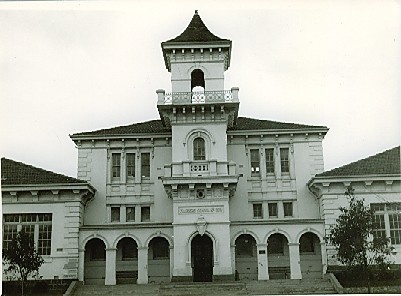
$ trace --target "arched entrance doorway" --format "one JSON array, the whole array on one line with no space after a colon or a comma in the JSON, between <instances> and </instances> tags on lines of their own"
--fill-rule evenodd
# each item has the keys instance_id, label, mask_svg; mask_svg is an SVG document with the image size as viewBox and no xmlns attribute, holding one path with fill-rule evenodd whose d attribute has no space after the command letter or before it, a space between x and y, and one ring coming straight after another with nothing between
<instances>
[{"instance_id":1,"label":"arched entrance doorway","mask_svg":"<svg viewBox=\"0 0 401 296\"><path fill-rule=\"evenodd\" d=\"M165 238L161 237L156 237L151 240L149 244L148 261L148 275L149 283L153 283L170 282L170 251L169 242Z\"/></svg>"},{"instance_id":2,"label":"arched entrance doorway","mask_svg":"<svg viewBox=\"0 0 401 296\"><path fill-rule=\"evenodd\" d=\"M267 250L268 256L268 270L270 279L285 279L290 278L290 262L288 242L287 238L282 234L276 233L271 235L268 239L268 246Z\"/></svg>"},{"instance_id":3,"label":"arched entrance doorway","mask_svg":"<svg viewBox=\"0 0 401 296\"><path fill-rule=\"evenodd\" d=\"M191 258L193 273L193 282L211 282L213 278L213 242L210 237L206 235L202 235L198 235L193 238L191 244Z\"/></svg>"},{"instance_id":4,"label":"arched entrance doorway","mask_svg":"<svg viewBox=\"0 0 401 296\"><path fill-rule=\"evenodd\" d=\"M117 284L133 284L137 282L138 272L138 250L136 241L130 237L124 237L119 241L117 245L116 264L116 280Z\"/></svg>"},{"instance_id":5,"label":"arched entrance doorway","mask_svg":"<svg viewBox=\"0 0 401 296\"><path fill-rule=\"evenodd\" d=\"M242 234L236 239L235 244L235 264L236 272L240 280L257 280L258 274L258 266L256 245L256 241L251 235L247 234Z\"/></svg>"},{"instance_id":6,"label":"arched entrance doorway","mask_svg":"<svg viewBox=\"0 0 401 296\"><path fill-rule=\"evenodd\" d=\"M97 238L92 238L86 243L85 247L84 270L84 280L85 284L105 285L106 253L105 248L106 248L105 244L101 239Z\"/></svg>"},{"instance_id":7,"label":"arched entrance doorway","mask_svg":"<svg viewBox=\"0 0 401 296\"><path fill-rule=\"evenodd\" d=\"M303 279L314 278L322 278L322 272L323 268L322 263L322 259L320 243L319 239L316 234L309 232L303 234L300 238L299 242L300 262L302 277Z\"/></svg>"}]
</instances>

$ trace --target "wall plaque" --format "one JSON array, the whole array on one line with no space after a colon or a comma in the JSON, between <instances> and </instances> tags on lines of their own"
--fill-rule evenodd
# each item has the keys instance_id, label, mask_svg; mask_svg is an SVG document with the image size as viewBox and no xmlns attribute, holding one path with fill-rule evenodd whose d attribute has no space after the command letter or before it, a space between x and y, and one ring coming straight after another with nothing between
<instances>
[{"instance_id":1,"label":"wall plaque","mask_svg":"<svg viewBox=\"0 0 401 296\"><path fill-rule=\"evenodd\" d=\"M193 214L220 214L224 213L224 206L220 205L222 206L194 206L178 207L178 214L180 215Z\"/></svg>"}]
</instances>

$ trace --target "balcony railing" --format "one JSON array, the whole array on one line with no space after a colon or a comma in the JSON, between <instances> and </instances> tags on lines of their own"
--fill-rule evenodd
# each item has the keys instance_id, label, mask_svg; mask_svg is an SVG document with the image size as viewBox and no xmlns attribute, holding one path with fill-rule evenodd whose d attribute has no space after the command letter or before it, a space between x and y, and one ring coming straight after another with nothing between
<instances>
[{"instance_id":1,"label":"balcony railing","mask_svg":"<svg viewBox=\"0 0 401 296\"><path fill-rule=\"evenodd\" d=\"M217 91L211 91L189 92L177 92L167 93L163 90L157 90L158 98L158 104L165 105L195 104L216 103L238 102L238 88L232 88L231 90Z\"/></svg>"},{"instance_id":2,"label":"balcony railing","mask_svg":"<svg viewBox=\"0 0 401 296\"><path fill-rule=\"evenodd\" d=\"M221 162L214 160L207 161L184 161L182 162L169 164L164 166L164 177L194 177L219 176L234 176L236 173L236 164L232 162Z\"/></svg>"}]
</instances>

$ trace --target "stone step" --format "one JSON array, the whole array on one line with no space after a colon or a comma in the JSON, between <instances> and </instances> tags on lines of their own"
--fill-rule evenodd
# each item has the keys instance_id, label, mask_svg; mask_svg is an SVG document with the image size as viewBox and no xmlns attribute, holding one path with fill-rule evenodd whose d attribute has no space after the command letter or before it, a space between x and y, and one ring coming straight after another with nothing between
<instances>
[{"instance_id":1,"label":"stone step","mask_svg":"<svg viewBox=\"0 0 401 296\"><path fill-rule=\"evenodd\" d=\"M79 286L73 296L100 295L105 295L109 296L118 295L128 295L177 296L181 295L202 296L212 295L221 296L259 295L264 295L268 294L275 295L288 295L295 294L299 295L306 294L337 294L329 281L324 279L318 279L316 280L276 280L262 281L210 283L171 283L157 284L139 285L133 284L110 286L84 285Z\"/></svg>"}]
</instances>

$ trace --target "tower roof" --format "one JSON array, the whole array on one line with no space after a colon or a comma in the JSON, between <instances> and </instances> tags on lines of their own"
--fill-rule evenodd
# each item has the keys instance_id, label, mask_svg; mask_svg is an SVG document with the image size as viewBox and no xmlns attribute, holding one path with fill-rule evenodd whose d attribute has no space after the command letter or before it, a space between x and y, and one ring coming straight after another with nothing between
<instances>
[{"instance_id":1,"label":"tower roof","mask_svg":"<svg viewBox=\"0 0 401 296\"><path fill-rule=\"evenodd\" d=\"M229 41L231 40L221 38L211 33L204 23L199 15L197 10L195 10L195 14L193 15L192 19L186 29L179 36L162 43L171 43L186 42L184 43L191 42L189 43L196 42L204 42L225 41Z\"/></svg>"}]
</instances>

